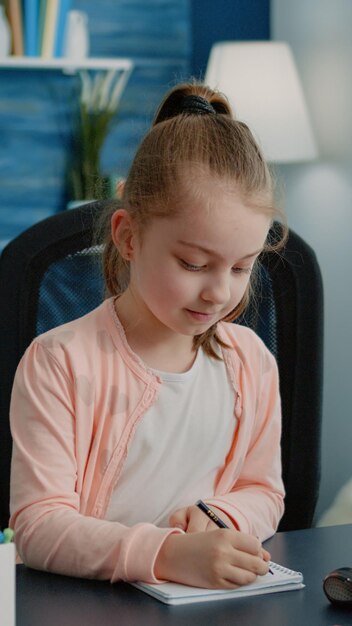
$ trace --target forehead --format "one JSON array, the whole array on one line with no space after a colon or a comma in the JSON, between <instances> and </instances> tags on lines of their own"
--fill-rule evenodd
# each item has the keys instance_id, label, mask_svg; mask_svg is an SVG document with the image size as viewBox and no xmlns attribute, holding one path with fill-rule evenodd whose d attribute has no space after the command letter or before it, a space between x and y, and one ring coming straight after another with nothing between
<instances>
[{"instance_id":1,"label":"forehead","mask_svg":"<svg viewBox=\"0 0 352 626\"><path fill-rule=\"evenodd\" d=\"M236 191L236 189L223 187L219 189L218 185L206 184L204 189L197 189L193 192L184 194L173 217L163 217L152 221L151 230L157 240L163 242L162 245L172 246L190 244L213 251L217 255L233 261L234 256L241 258L261 248L264 244L271 221L270 216L247 205Z\"/></svg>"}]
</instances>

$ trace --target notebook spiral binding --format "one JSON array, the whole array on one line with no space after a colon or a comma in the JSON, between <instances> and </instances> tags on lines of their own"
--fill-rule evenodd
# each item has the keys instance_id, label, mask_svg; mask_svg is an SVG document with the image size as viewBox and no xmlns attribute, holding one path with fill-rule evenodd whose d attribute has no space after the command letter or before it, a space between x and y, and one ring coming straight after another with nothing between
<instances>
[{"instance_id":1,"label":"notebook spiral binding","mask_svg":"<svg viewBox=\"0 0 352 626\"><path fill-rule=\"evenodd\" d=\"M294 576L301 572L297 572L283 566L271 561L269 561L269 567L274 570L275 570L284 574L290 575Z\"/></svg>"}]
</instances>

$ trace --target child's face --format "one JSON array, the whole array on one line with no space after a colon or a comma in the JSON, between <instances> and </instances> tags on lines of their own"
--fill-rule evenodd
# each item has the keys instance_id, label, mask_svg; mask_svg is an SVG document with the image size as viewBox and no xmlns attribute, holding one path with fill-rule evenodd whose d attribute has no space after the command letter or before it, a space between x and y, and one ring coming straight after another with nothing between
<instances>
[{"instance_id":1,"label":"child's face","mask_svg":"<svg viewBox=\"0 0 352 626\"><path fill-rule=\"evenodd\" d=\"M200 334L229 313L239 304L247 288L251 269L265 242L271 220L268 215L246 206L236 193L224 192L209 183L201 194L188 198L177 217L154 218L135 244L131 264L131 279L129 288L143 318L147 317L153 322L174 333L191 336Z\"/></svg>"}]
</instances>

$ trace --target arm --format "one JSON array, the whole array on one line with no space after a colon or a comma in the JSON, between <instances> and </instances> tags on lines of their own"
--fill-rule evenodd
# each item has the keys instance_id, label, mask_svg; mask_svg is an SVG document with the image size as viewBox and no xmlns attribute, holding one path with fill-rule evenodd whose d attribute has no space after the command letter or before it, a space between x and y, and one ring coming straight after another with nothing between
<instances>
[{"instance_id":1,"label":"arm","mask_svg":"<svg viewBox=\"0 0 352 626\"><path fill-rule=\"evenodd\" d=\"M13 452L11 476L11 526L15 529L17 550L26 564L34 568L75 576L109 579L113 582L119 579L130 580L139 579L155 583L154 566L156 556L165 539L171 533L170 529L160 529L150 524L141 524L128 528L117 523L98 519L82 512L87 510L88 493L84 493L84 484L88 458L93 442L93 426L82 424L77 418L76 407L79 401L75 392L74 377L67 363L65 369L43 345L34 342L20 363L14 382L11 407L11 425L13 440ZM86 404L86 418L89 423L90 407ZM99 472L98 463L94 471Z\"/></svg>"},{"instance_id":2,"label":"arm","mask_svg":"<svg viewBox=\"0 0 352 626\"><path fill-rule=\"evenodd\" d=\"M284 490L281 475L281 452L280 448L281 428L281 412L278 381L278 373L276 363L271 354L264 347L263 364L258 376L257 388L249 386L247 381L245 410L240 421L233 448L218 484L214 497L205 500L227 525L241 531L257 536L262 542L274 533L283 512L283 502ZM189 506L174 512L170 519L170 525L179 527L188 532L206 531L213 530L213 523L206 520L195 506Z\"/></svg>"},{"instance_id":3,"label":"arm","mask_svg":"<svg viewBox=\"0 0 352 626\"><path fill-rule=\"evenodd\" d=\"M274 357L265 349L258 391L256 397L255 417L252 427L248 448L245 454L238 478L228 491L223 490L223 476L220 480L215 496L207 501L228 516L239 530L256 535L262 541L271 536L276 530L283 513L284 488L281 475L281 406L279 390L278 370ZM242 415L241 419L246 419L246 415ZM240 429L245 427L240 424ZM247 393L251 391L248 387Z\"/></svg>"}]
</instances>

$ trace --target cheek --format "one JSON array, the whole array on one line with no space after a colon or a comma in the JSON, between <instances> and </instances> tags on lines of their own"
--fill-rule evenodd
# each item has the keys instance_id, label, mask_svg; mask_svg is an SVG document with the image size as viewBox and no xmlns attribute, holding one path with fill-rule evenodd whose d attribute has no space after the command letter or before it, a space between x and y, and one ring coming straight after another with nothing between
<instances>
[{"instance_id":1,"label":"cheek","mask_svg":"<svg viewBox=\"0 0 352 626\"><path fill-rule=\"evenodd\" d=\"M159 289L163 294L165 299L166 299L170 302L178 302L186 300L191 293L190 287L187 281L183 279L176 275L172 277L168 276L164 276L160 283Z\"/></svg>"},{"instance_id":2,"label":"cheek","mask_svg":"<svg viewBox=\"0 0 352 626\"><path fill-rule=\"evenodd\" d=\"M248 290L249 288L250 276L246 277L236 283L236 281L232 291L232 301L235 307L236 306L241 302L241 301Z\"/></svg>"},{"instance_id":3,"label":"cheek","mask_svg":"<svg viewBox=\"0 0 352 626\"><path fill-rule=\"evenodd\" d=\"M151 298L157 298L158 301L166 302L170 304L174 301L177 301L185 298L190 291L188 281L177 271L170 272L166 267L155 270L146 272L143 279L143 275L139 276L143 282L141 287L147 291Z\"/></svg>"}]
</instances>

